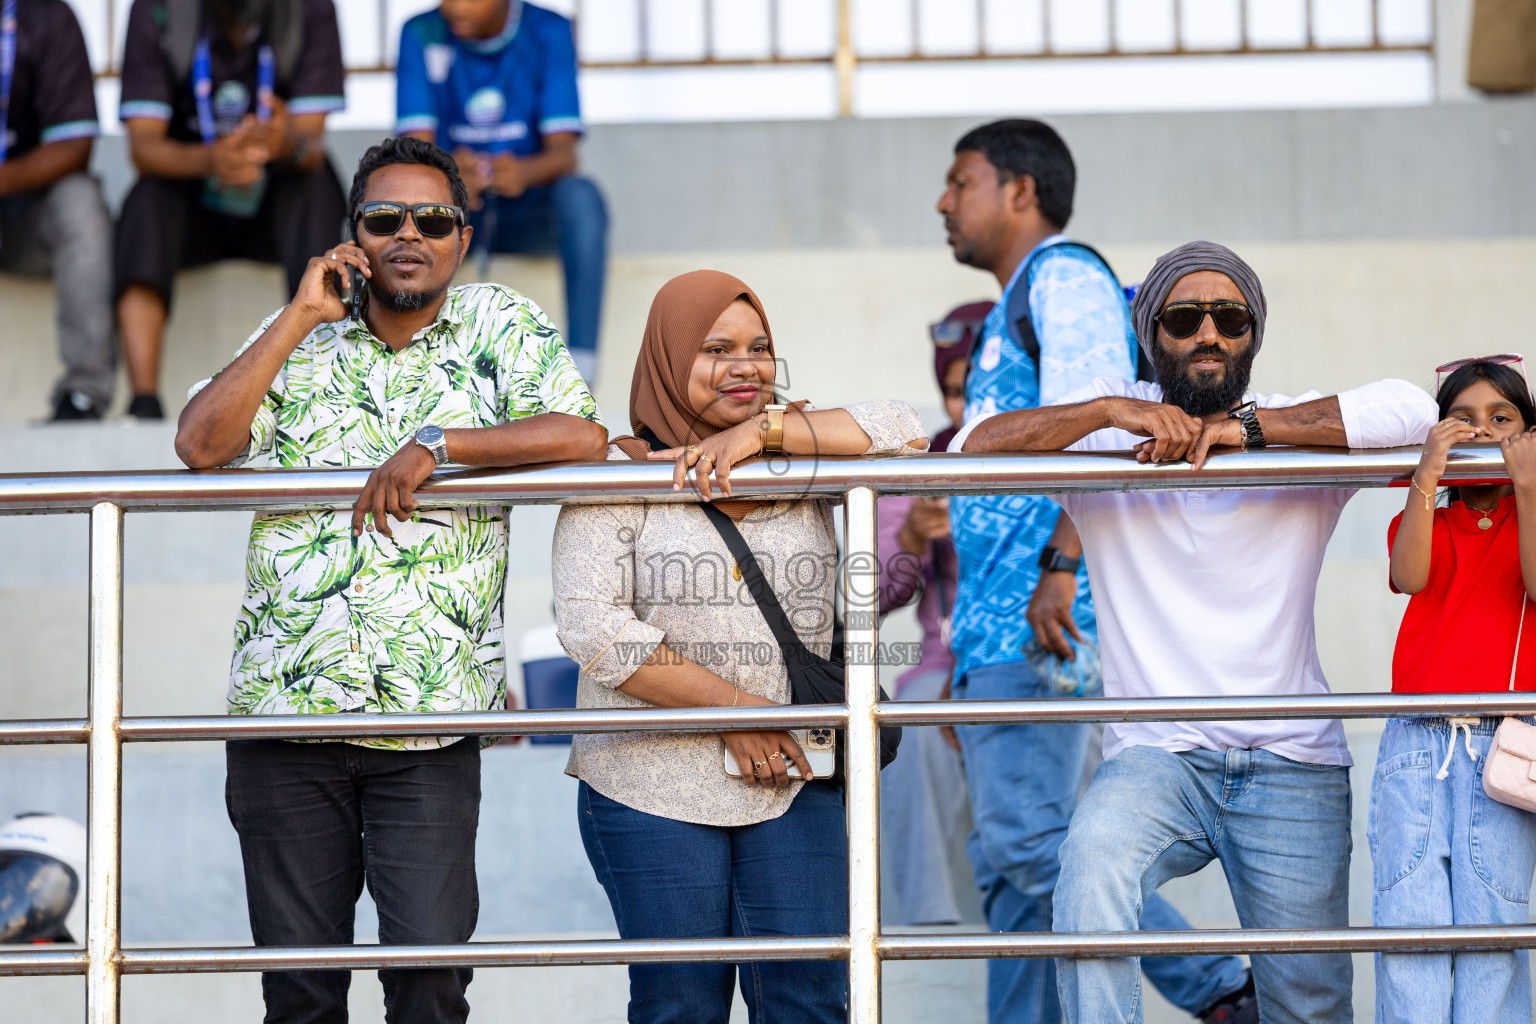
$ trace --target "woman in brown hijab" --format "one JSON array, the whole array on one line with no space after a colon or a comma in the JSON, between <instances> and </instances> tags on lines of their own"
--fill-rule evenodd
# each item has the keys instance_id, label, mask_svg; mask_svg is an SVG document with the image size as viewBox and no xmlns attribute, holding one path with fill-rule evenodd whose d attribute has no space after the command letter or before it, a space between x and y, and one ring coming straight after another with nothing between
<instances>
[{"instance_id":1,"label":"woman in brown hijab","mask_svg":"<svg viewBox=\"0 0 1536 1024\"><path fill-rule=\"evenodd\" d=\"M800 732L732 732L721 734L632 733L576 736L567 771L581 780L577 804L584 845L624 938L693 938L738 935L822 935L846 932L846 840L841 793L829 784L803 781L811 773ZM653 302L632 384L629 414L635 434L614 440L609 458L673 460L679 489L690 484L733 518L805 645L825 658L830 649L837 556L829 500L751 501L731 498L730 469L767 449L802 455L904 454L928 447L919 419L907 403L883 399L829 410L777 406L775 349L762 303L742 281L716 271L697 271L669 281ZM578 706L596 708L758 706L790 702L790 684L781 653L719 534L697 503L567 506L555 533L553 576L559 639L580 668ZM738 964L750 1019L831 1024L845 1020L845 969L832 962ZM723 964L632 965L629 1020L637 1024L681 1020L724 1023L729 1016L735 967Z\"/></svg>"}]
</instances>

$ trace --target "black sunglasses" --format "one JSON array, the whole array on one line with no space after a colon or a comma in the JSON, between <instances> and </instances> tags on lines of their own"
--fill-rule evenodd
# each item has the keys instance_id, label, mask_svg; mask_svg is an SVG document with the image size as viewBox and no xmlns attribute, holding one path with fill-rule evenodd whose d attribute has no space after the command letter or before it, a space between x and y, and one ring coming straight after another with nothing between
<instances>
[{"instance_id":1,"label":"black sunglasses","mask_svg":"<svg viewBox=\"0 0 1536 1024\"><path fill-rule=\"evenodd\" d=\"M464 223L464 212L459 206L437 203L405 204L387 201L360 203L354 216L360 219L365 230L374 235L393 235L402 227L406 213L410 213L420 234L427 237L438 238L447 236Z\"/></svg>"},{"instance_id":2,"label":"black sunglasses","mask_svg":"<svg viewBox=\"0 0 1536 1024\"><path fill-rule=\"evenodd\" d=\"M977 338L984 323L984 319L947 319L929 325L930 339L934 346L940 348L950 348L967 340Z\"/></svg>"},{"instance_id":3,"label":"black sunglasses","mask_svg":"<svg viewBox=\"0 0 1536 1024\"><path fill-rule=\"evenodd\" d=\"M1229 338L1239 338L1251 330L1255 322L1255 317L1251 309L1246 304L1234 301L1200 302L1189 301L1171 303L1164 307L1153 319L1162 325L1164 331L1170 338L1183 339L1196 333L1207 315L1211 317L1213 324L1220 333Z\"/></svg>"}]
</instances>

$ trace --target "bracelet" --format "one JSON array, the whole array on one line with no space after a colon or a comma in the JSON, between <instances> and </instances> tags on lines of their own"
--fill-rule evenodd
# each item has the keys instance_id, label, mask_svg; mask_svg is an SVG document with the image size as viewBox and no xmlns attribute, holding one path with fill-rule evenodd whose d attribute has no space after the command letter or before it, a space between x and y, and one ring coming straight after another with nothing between
<instances>
[{"instance_id":1,"label":"bracelet","mask_svg":"<svg viewBox=\"0 0 1536 1024\"><path fill-rule=\"evenodd\" d=\"M1410 475L1410 483L1414 490L1418 491L1424 497L1426 511L1432 511L1434 496L1430 493L1425 491L1417 484L1416 475Z\"/></svg>"},{"instance_id":2,"label":"bracelet","mask_svg":"<svg viewBox=\"0 0 1536 1024\"><path fill-rule=\"evenodd\" d=\"M783 425L784 415L787 405L767 405L764 411L767 417L766 422L759 421L759 425L761 445L759 454L766 453L781 453L783 449Z\"/></svg>"},{"instance_id":3,"label":"bracelet","mask_svg":"<svg viewBox=\"0 0 1536 1024\"><path fill-rule=\"evenodd\" d=\"M738 706L741 693L740 688L733 685L733 700L732 707Z\"/></svg>"}]
</instances>

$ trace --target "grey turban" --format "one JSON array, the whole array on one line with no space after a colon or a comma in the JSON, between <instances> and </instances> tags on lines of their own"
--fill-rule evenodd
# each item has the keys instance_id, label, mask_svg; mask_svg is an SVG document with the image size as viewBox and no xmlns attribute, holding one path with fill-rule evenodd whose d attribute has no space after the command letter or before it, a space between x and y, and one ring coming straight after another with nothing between
<instances>
[{"instance_id":1,"label":"grey turban","mask_svg":"<svg viewBox=\"0 0 1536 1024\"><path fill-rule=\"evenodd\" d=\"M1183 276L1199 271L1215 271L1224 274L1237 285L1255 315L1252 348L1255 353L1261 346L1266 316L1266 301L1258 276L1246 262L1225 246L1207 241L1191 241L1159 257L1135 295L1132 305L1132 321L1139 344L1150 353L1156 346L1156 325L1153 319L1165 304L1170 291Z\"/></svg>"}]
</instances>

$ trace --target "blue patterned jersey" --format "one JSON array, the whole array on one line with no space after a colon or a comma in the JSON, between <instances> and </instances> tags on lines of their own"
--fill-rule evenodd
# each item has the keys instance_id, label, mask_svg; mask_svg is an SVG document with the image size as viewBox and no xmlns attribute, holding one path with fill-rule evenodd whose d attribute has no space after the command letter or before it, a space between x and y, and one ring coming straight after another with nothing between
<instances>
[{"instance_id":1,"label":"blue patterned jersey","mask_svg":"<svg viewBox=\"0 0 1536 1024\"><path fill-rule=\"evenodd\" d=\"M545 135L582 132L577 83L577 62L570 20L523 0L512 0L503 32L488 40L464 40L454 37L439 10L429 10L410 19L402 28L397 64L397 135L412 131L434 131L437 144L449 151L465 146L477 152L527 157L542 151Z\"/></svg>"},{"instance_id":2,"label":"blue patterned jersey","mask_svg":"<svg viewBox=\"0 0 1536 1024\"><path fill-rule=\"evenodd\" d=\"M1117 281L1098 258L1056 234L1046 239L1022 261L985 323L966 386L966 422L993 413L1048 405L1101 376L1135 379L1137 348L1127 300ZM1039 576L1038 558L1055 528L1060 507L1044 496L957 496L950 501L951 524L960 575L951 623L956 682L972 668L1024 660L1024 647L1034 636L1024 616ZM1031 319L1039 346L1039 364L1024 348L1015 324L1004 315L1014 287L1027 287ZM1097 636L1085 565L1079 569L1074 618L1086 635Z\"/></svg>"}]
</instances>

